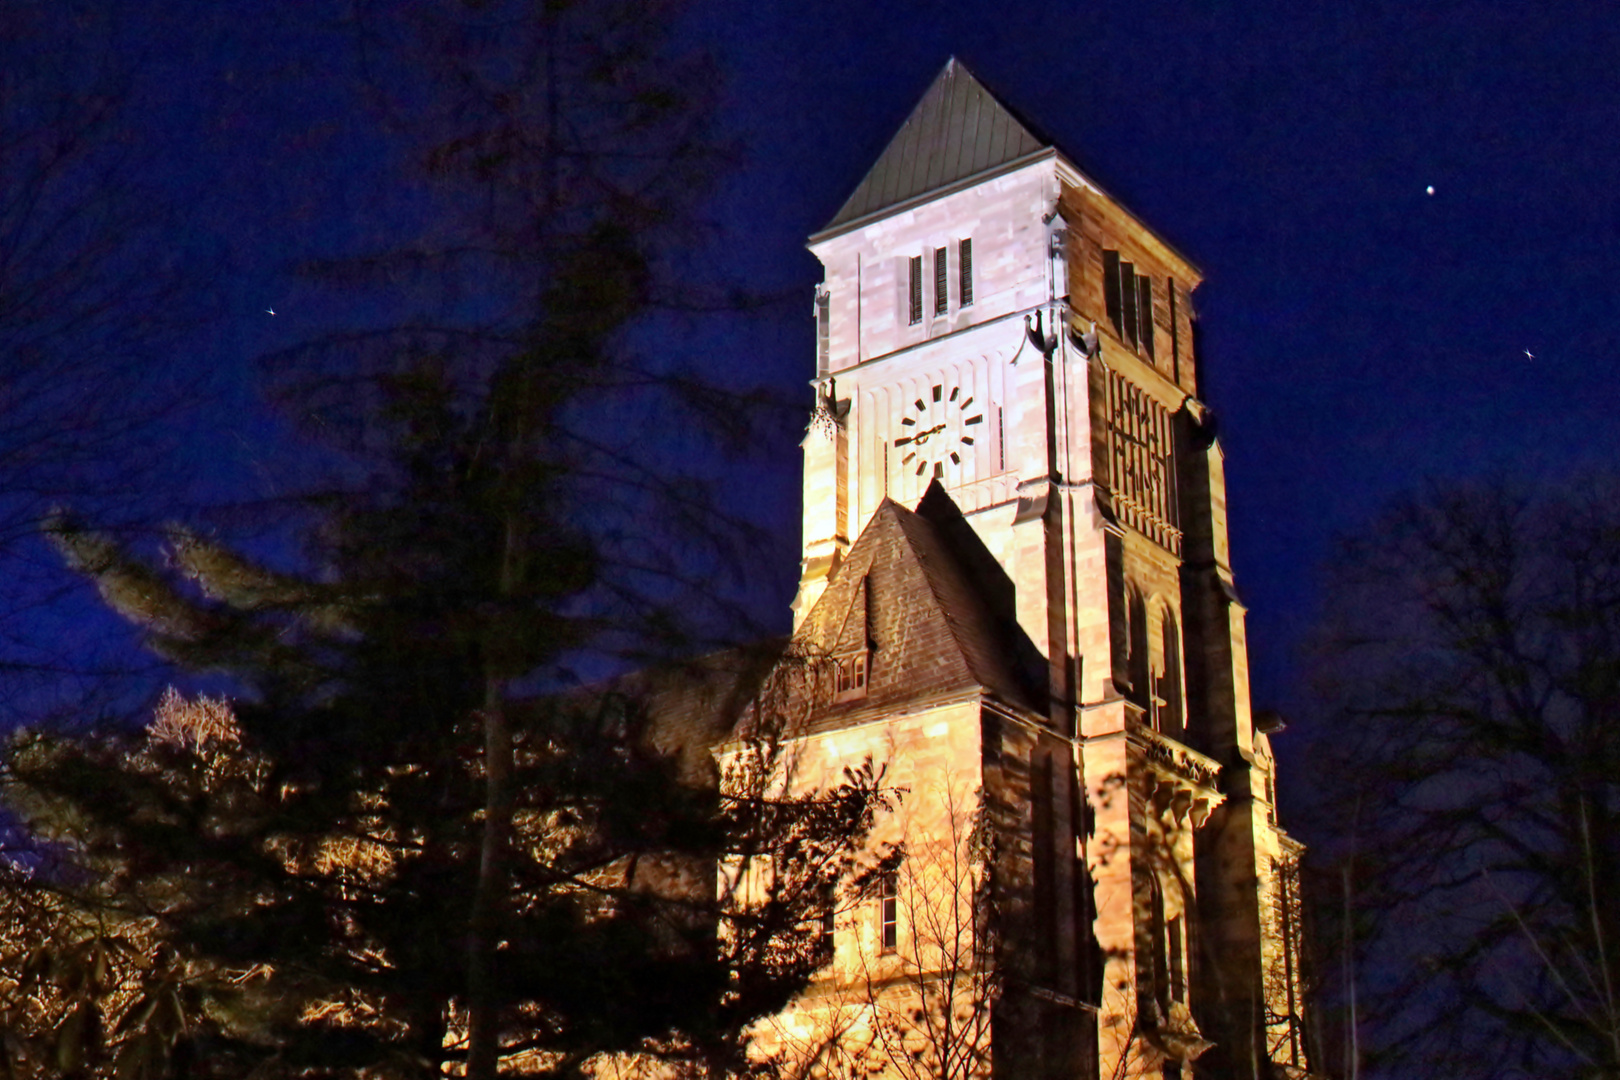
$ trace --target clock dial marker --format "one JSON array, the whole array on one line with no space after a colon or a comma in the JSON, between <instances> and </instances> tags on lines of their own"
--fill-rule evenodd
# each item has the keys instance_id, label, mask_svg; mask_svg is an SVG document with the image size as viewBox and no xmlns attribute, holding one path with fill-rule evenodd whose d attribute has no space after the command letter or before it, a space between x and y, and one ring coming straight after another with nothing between
<instances>
[{"instance_id":1,"label":"clock dial marker","mask_svg":"<svg viewBox=\"0 0 1620 1080\"><path fill-rule=\"evenodd\" d=\"M964 458L976 457L977 451L970 453L968 448L975 447L975 438L967 433L986 421L985 411L972 412L975 399L965 385L948 386L943 382L926 384L911 404L903 407L900 423L908 430L892 440L892 447L903 454L899 466L912 469L917 478L929 476L942 482L946 481L946 465L951 465L950 483L962 483L971 479L972 466Z\"/></svg>"}]
</instances>

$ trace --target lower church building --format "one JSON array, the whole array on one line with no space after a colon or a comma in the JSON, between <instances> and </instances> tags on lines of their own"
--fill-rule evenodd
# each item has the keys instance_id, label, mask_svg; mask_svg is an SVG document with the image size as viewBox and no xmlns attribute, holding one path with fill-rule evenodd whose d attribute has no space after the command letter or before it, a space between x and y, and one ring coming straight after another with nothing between
<instances>
[{"instance_id":1,"label":"lower church building","mask_svg":"<svg viewBox=\"0 0 1620 1080\"><path fill-rule=\"evenodd\" d=\"M817 410L804 440L803 573L793 607L797 650L822 661L794 740L792 784L810 789L871 758L905 797L873 840L904 844L905 860L860 902L841 903L821 928L833 958L810 989L758 1033L759 1046L802 1077L1305 1077L1298 844L1277 825L1271 723L1250 710L1244 619L1228 549L1222 449L1200 390L1192 301L1199 271L952 59L833 220L808 243L826 271L815 297Z\"/></svg>"}]
</instances>

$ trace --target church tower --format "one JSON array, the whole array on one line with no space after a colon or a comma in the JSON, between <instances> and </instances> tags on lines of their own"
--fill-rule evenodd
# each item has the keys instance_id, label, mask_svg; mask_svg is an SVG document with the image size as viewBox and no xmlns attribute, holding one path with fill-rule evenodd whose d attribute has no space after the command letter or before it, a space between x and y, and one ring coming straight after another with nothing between
<instances>
[{"instance_id":1,"label":"church tower","mask_svg":"<svg viewBox=\"0 0 1620 1080\"><path fill-rule=\"evenodd\" d=\"M1276 824L1270 726L1250 712L1243 606L1230 571L1221 444L1200 393L1191 301L1200 272L952 59L835 217L808 242L825 269L815 300L817 413L804 440L804 550L794 618L799 635L845 657L834 696L877 685L883 664L922 702L935 666L919 661L929 635L893 621L885 641L882 592L923 591L952 638L952 661L990 704L978 713L973 788L1001 807L1002 887L1019 877L1018 930L1005 935L996 1074L1180 1077L1195 1059L1200 1076L1306 1075L1296 862L1300 849ZM861 724L898 724L922 705L861 713ZM921 567L908 577L878 572L900 557Z\"/></svg>"}]
</instances>

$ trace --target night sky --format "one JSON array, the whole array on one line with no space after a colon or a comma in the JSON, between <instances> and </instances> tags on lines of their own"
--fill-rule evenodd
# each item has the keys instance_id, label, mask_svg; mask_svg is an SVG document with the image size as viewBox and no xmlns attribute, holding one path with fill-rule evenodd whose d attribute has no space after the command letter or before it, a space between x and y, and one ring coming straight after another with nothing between
<instances>
[{"instance_id":1,"label":"night sky","mask_svg":"<svg viewBox=\"0 0 1620 1080\"><path fill-rule=\"evenodd\" d=\"M1616 184L1620 154L1620 20L1611 4L989 3L708 1L694 5L685 38L717 54L728 82L721 127L742 149L741 162L709 206L718 238L697 257L761 294L787 297L757 314L672 335L667 347L713 374L808 400L813 364L811 292L819 270L802 241L831 217L952 53L1076 162L1205 270L1198 295L1204 394L1222 420L1238 584L1249 607L1256 704L1294 707L1299 701L1297 643L1312 621L1318 570L1336 533L1361 527L1386 499L1431 477L1552 476L1613 461L1620 444L1611 368L1620 352L1612 283L1620 276ZM366 246L415 213L414 193L391 185L390 145L355 99L342 3L140 2L120 5L110 32L134 74L130 137L177 214L174 248L210 266L204 313L166 362L210 377L174 457L173 474L206 495L276 490L280 429L256 404L254 358L349 318L291 273L298 260ZM766 524L778 543L755 609L783 628L797 566L798 450L786 437L765 447L735 488L736 508Z\"/></svg>"}]
</instances>

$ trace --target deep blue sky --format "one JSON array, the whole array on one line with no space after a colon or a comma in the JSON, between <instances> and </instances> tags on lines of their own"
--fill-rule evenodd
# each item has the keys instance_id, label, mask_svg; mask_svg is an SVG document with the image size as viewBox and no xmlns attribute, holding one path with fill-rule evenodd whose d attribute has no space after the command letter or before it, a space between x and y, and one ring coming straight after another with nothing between
<instances>
[{"instance_id":1,"label":"deep blue sky","mask_svg":"<svg viewBox=\"0 0 1620 1080\"><path fill-rule=\"evenodd\" d=\"M729 79L721 126L746 152L710 208L721 237L706 257L755 289L794 296L765 314L670 342L716 372L806 398L812 360L810 293L819 271L802 242L834 213L949 55L956 54L1001 97L1052 135L1074 160L1192 258L1208 275L1198 295L1206 397L1222 416L1239 586L1249 605L1257 704L1293 702L1296 643L1311 621L1317 569L1335 532L1359 528L1387 497L1424 479L1513 471L1547 475L1615 459L1620 439L1611 369L1620 353L1612 284L1620 277L1616 184L1620 152L1620 18L1600 2L1353 4L1139 2L1135 4L851 2L788 4L710 0L693 8L687 38L717 53ZM173 359L215 374L215 391L176 468L209 489L275 491L280 483L272 426L253 407L252 357L320 329L332 315L288 271L295 260L381 237L413 211L410 197L390 194L386 145L354 102L338 0L292 5L147 0L118 6L116 34L139 85L131 135L182 212L176 245L219 260L210 317ZM750 468L738 499L778 539L773 584L760 593L759 610L785 623L797 552L798 450L784 440Z\"/></svg>"},{"instance_id":2,"label":"deep blue sky","mask_svg":"<svg viewBox=\"0 0 1620 1080\"><path fill-rule=\"evenodd\" d=\"M994 91L1049 132L1074 160L1189 255L1208 275L1195 300L1201 319L1205 393L1222 418L1239 586L1249 605L1257 704L1292 704L1296 643L1311 622L1317 570L1335 532L1358 529L1390 495L1427 479L1511 472L1550 474L1616 459L1620 398L1606 372L1620 356L1614 285L1620 266L1616 186L1620 162L1620 17L1600 3L1264 4L818 4L806 15L743 2L713 5L708 23L733 63L734 115L752 134L753 157L722 208L735 231L739 265L787 284L810 283L817 269L796 245L832 214L951 52L962 58ZM791 378L809 370L808 319L787 339L789 354L756 357Z\"/></svg>"}]
</instances>

